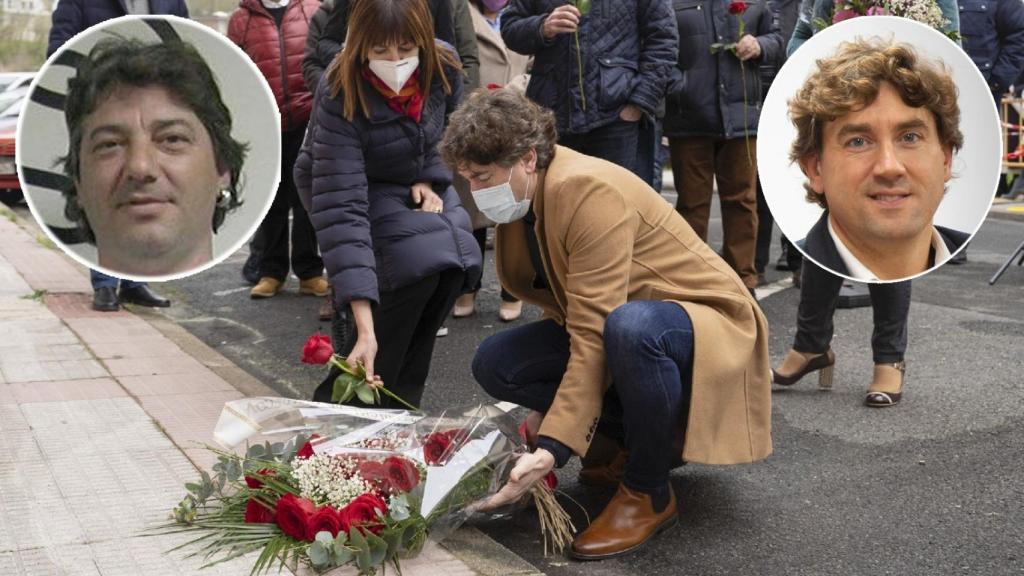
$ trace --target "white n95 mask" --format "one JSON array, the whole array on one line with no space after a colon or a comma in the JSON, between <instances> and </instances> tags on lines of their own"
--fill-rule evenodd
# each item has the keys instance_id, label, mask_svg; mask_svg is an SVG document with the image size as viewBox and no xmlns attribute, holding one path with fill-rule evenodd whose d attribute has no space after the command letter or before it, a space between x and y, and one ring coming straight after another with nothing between
<instances>
[{"instance_id":1,"label":"white n95 mask","mask_svg":"<svg viewBox=\"0 0 1024 576\"><path fill-rule=\"evenodd\" d=\"M371 71L391 89L396 95L400 92L402 88L418 67L419 60L417 55L397 61L385 60L369 60L368 65Z\"/></svg>"},{"instance_id":2,"label":"white n95 mask","mask_svg":"<svg viewBox=\"0 0 1024 576\"><path fill-rule=\"evenodd\" d=\"M478 209L487 217L496 223L501 224L509 223L523 218L530 209L530 198L525 197L521 202L516 200L510 184L513 167L510 171L509 180L504 183L474 191L471 194ZM526 196L529 192L529 181L527 185Z\"/></svg>"}]
</instances>

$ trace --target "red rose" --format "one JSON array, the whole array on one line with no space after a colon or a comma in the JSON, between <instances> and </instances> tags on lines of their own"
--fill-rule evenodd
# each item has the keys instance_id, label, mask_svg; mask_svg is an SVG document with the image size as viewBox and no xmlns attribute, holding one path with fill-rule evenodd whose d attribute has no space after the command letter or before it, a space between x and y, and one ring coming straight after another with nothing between
<instances>
[{"instance_id":1,"label":"red rose","mask_svg":"<svg viewBox=\"0 0 1024 576\"><path fill-rule=\"evenodd\" d=\"M390 456L384 462L387 476L393 491L404 492L408 492L414 488L419 482L419 472L415 465L405 458L396 456Z\"/></svg>"},{"instance_id":2,"label":"red rose","mask_svg":"<svg viewBox=\"0 0 1024 576\"><path fill-rule=\"evenodd\" d=\"M388 472L385 465L381 462L372 460L366 460L359 464L358 470L361 477L375 489L382 491L386 491L389 486Z\"/></svg>"},{"instance_id":3,"label":"red rose","mask_svg":"<svg viewBox=\"0 0 1024 576\"><path fill-rule=\"evenodd\" d=\"M733 15L741 15L747 10L747 5L744 1L737 0L730 3L728 8L728 12Z\"/></svg>"},{"instance_id":4,"label":"red rose","mask_svg":"<svg viewBox=\"0 0 1024 576\"><path fill-rule=\"evenodd\" d=\"M343 531L348 532L349 524L347 517L342 516L339 511L329 506L324 506L319 509L309 517L307 526L306 539L313 542L317 533L323 531L330 532L332 536L336 536L339 532Z\"/></svg>"},{"instance_id":5,"label":"red rose","mask_svg":"<svg viewBox=\"0 0 1024 576\"><path fill-rule=\"evenodd\" d=\"M341 512L349 522L351 526L361 526L376 534L380 533L384 527L383 522L376 511L380 510L380 516L386 516L389 511L384 500L375 494L365 493L358 497L347 505Z\"/></svg>"},{"instance_id":6,"label":"red rose","mask_svg":"<svg viewBox=\"0 0 1024 576\"><path fill-rule=\"evenodd\" d=\"M451 440L446 433L439 432L434 432L427 436L423 443L424 459L428 465L440 465L443 459L446 455L451 445Z\"/></svg>"},{"instance_id":7,"label":"red rose","mask_svg":"<svg viewBox=\"0 0 1024 576\"><path fill-rule=\"evenodd\" d=\"M250 499L247 503L244 518L245 523L275 523L275 510L272 508L268 508L263 504L254 499Z\"/></svg>"},{"instance_id":8,"label":"red rose","mask_svg":"<svg viewBox=\"0 0 1024 576\"><path fill-rule=\"evenodd\" d=\"M318 334L313 335L308 339L303 348L301 361L304 363L321 365L327 363L333 354L333 347L330 337Z\"/></svg>"},{"instance_id":9,"label":"red rose","mask_svg":"<svg viewBox=\"0 0 1024 576\"><path fill-rule=\"evenodd\" d=\"M297 540L305 540L310 517L317 511L314 503L289 493L281 497L277 503L275 520L282 532Z\"/></svg>"},{"instance_id":10,"label":"red rose","mask_svg":"<svg viewBox=\"0 0 1024 576\"><path fill-rule=\"evenodd\" d=\"M315 453L312 446L312 442L320 438L320 436L316 434L312 434L307 442L297 451L296 456L298 458L309 458L315 455Z\"/></svg>"},{"instance_id":11,"label":"red rose","mask_svg":"<svg viewBox=\"0 0 1024 576\"><path fill-rule=\"evenodd\" d=\"M259 478L271 477L275 476L275 472L273 469L265 468L259 470L253 475L245 475L245 482L250 489L260 489L263 485L263 481Z\"/></svg>"},{"instance_id":12,"label":"red rose","mask_svg":"<svg viewBox=\"0 0 1024 576\"><path fill-rule=\"evenodd\" d=\"M446 432L449 442L455 446L451 449L454 451L457 447L459 447L467 441L469 437L468 432L464 429L453 429Z\"/></svg>"},{"instance_id":13,"label":"red rose","mask_svg":"<svg viewBox=\"0 0 1024 576\"><path fill-rule=\"evenodd\" d=\"M553 491L557 489L558 483L557 475L552 471L542 478L542 481L549 491Z\"/></svg>"}]
</instances>

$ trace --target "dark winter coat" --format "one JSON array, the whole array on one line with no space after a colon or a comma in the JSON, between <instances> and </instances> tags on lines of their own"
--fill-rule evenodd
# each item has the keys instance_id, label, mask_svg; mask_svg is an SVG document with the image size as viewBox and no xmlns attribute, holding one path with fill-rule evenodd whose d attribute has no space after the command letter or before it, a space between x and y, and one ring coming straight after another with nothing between
<instances>
[{"instance_id":1,"label":"dark winter coat","mask_svg":"<svg viewBox=\"0 0 1024 576\"><path fill-rule=\"evenodd\" d=\"M122 0L59 0L53 13L46 56L51 55L68 40L75 35L96 24L128 14L126 6ZM156 15L172 15L188 18L189 14L185 0L149 0L150 13Z\"/></svg>"},{"instance_id":2,"label":"dark winter coat","mask_svg":"<svg viewBox=\"0 0 1024 576\"><path fill-rule=\"evenodd\" d=\"M325 68L340 50L347 34L350 6L354 0L336 0L333 7L329 11L318 41L317 57ZM426 0L428 7L434 20L434 27L435 37L453 46L456 44L451 0Z\"/></svg>"},{"instance_id":3,"label":"dark winter coat","mask_svg":"<svg viewBox=\"0 0 1024 576\"><path fill-rule=\"evenodd\" d=\"M325 75L317 90L313 116L295 167L295 183L313 224L338 306L358 298L378 302L380 292L394 291L434 273L453 268L466 270L466 290L471 289L481 274L481 254L470 228L469 218L451 184L452 174L442 161L437 149L448 115L460 100L463 90L459 72L449 68L448 77L454 93L445 96L440 79L435 77L419 123L390 109L382 96L366 82L365 86L372 110L369 119L358 110L353 121L344 119L342 94L332 99ZM429 182L444 202L443 214L416 211L411 198L411 186L418 182Z\"/></svg>"},{"instance_id":4,"label":"dark winter coat","mask_svg":"<svg viewBox=\"0 0 1024 576\"><path fill-rule=\"evenodd\" d=\"M756 135L762 95L759 67L763 64L771 64L781 59L784 48L777 21L766 0L757 0L748 4L745 12L739 16L730 14L728 0L680 0L673 3L680 40L678 65L666 104L664 134L671 138L710 137L730 139ZM744 33L755 37L761 48L761 56L742 62L730 50L721 50L712 55L710 47L713 43L732 43L738 39L740 17L744 23Z\"/></svg>"},{"instance_id":5,"label":"dark winter coat","mask_svg":"<svg viewBox=\"0 0 1024 576\"><path fill-rule=\"evenodd\" d=\"M304 83L301 67L310 20L320 5L318 0L292 0L285 9L280 30L274 18L259 0L242 0L238 8L230 17L227 36L253 60L273 91L281 118L281 128L284 132L303 128L311 115L312 95Z\"/></svg>"},{"instance_id":6,"label":"dark winter coat","mask_svg":"<svg viewBox=\"0 0 1024 576\"><path fill-rule=\"evenodd\" d=\"M994 94L1001 97L1024 71L1024 4L1019 0L959 0L960 28L963 47L981 72Z\"/></svg>"},{"instance_id":7,"label":"dark winter coat","mask_svg":"<svg viewBox=\"0 0 1024 576\"><path fill-rule=\"evenodd\" d=\"M554 110L559 134L582 134L616 121L623 106L634 104L653 117L664 97L667 82L676 60L678 41L669 2L665 0L592 0L590 12L580 21L578 52L575 34L564 33L547 42L540 32L544 21L556 7L566 4L565 0L512 0L501 17L502 37L508 49L535 57L526 94L534 101ZM583 95L580 92L580 62L582 66Z\"/></svg>"}]
</instances>

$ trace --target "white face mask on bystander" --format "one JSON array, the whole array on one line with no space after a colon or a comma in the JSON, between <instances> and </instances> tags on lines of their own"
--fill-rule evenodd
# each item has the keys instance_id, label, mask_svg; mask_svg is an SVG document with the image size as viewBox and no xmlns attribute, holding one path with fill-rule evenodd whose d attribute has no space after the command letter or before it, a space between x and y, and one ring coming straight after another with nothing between
<instances>
[{"instance_id":1,"label":"white face mask on bystander","mask_svg":"<svg viewBox=\"0 0 1024 576\"><path fill-rule=\"evenodd\" d=\"M395 61L379 59L371 59L368 63L369 69L397 95L408 80L418 68L419 62L418 56L411 56L411 57Z\"/></svg>"}]
</instances>

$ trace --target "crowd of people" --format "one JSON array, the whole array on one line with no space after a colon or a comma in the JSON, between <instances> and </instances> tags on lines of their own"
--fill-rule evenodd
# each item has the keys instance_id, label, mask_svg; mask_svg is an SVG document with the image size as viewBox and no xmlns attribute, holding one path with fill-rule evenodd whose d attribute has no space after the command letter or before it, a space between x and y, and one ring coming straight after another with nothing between
<instances>
[{"instance_id":1,"label":"crowd of people","mask_svg":"<svg viewBox=\"0 0 1024 576\"><path fill-rule=\"evenodd\" d=\"M679 463L734 464L758 461L771 454L771 384L789 386L817 371L821 387L831 386L833 315L843 280L800 254L785 237L777 266L791 270L800 295L795 342L776 370L769 366L768 325L754 294L770 261L772 224L758 180L756 149L761 102L781 65L830 15L832 0L682 0L641 0L583 3L546 0L242 0L230 20L227 37L251 57L273 91L281 117L281 182L270 210L252 240L243 271L255 300L278 295L291 269L300 280L298 292L323 298L319 316L331 320L336 352L365 367L368 377L416 406L424 394L436 337L449 318L475 314L490 227L494 230L501 321L516 321L525 303L542 309L543 319L498 332L481 343L471 366L474 377L491 396L529 408L525 429L533 452L520 458L507 485L487 504L495 506L518 499L538 480L576 455L583 459L580 481L619 487L604 511L575 538L570 554L577 559L604 559L633 551L678 519L668 472ZM844 71L843 78L866 88L851 102L814 106L827 96L810 85L790 108L795 124L807 127L792 152L826 210L818 235L828 255L815 259L832 270L868 261L854 244L847 253L839 200L826 201L835 186L824 168L837 161L822 136L850 116L886 102L915 119L894 119L917 130L892 136L901 142L921 138L940 162L960 146L955 95L941 102L914 100L914 87L936 74L897 46L867 42L824 56L814 80L828 85L830 70L850 61L879 63ZM945 31L957 33L997 99L1024 83L1024 6L1017 0L939 0ZM876 328L871 340L875 368L863 403L870 407L893 407L903 396L911 281L869 284ZM54 13L50 53L75 32L119 13L81 0L60 0ZM159 307L170 304L142 284L122 284L94 273L96 309L117 309L120 300ZM920 230L922 266L959 250L965 236L942 243L928 219ZM188 15L183 1L117 2L123 13ZM706 245L712 196L718 190L725 239L719 252ZM678 201L673 207L660 196L662 165L670 164ZM317 387L314 400L330 401L334 372ZM886 144L875 163L903 170ZM808 251L817 250L813 234L793 242ZM915 179L909 168L897 177Z\"/></svg>"}]
</instances>

